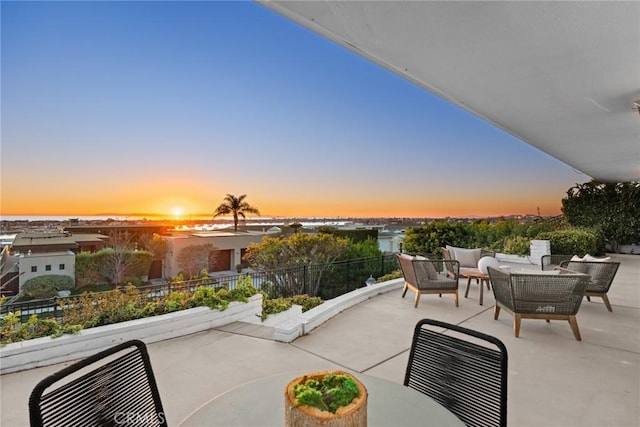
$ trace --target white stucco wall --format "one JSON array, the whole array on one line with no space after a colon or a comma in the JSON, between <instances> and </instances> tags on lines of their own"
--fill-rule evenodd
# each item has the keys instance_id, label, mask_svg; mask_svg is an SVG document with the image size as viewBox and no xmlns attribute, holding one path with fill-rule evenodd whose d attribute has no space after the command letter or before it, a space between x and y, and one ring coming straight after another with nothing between
<instances>
[{"instance_id":1,"label":"white stucco wall","mask_svg":"<svg viewBox=\"0 0 640 427\"><path fill-rule=\"evenodd\" d=\"M19 280L20 289L26 281L34 277L45 275L65 275L70 277L75 280L75 254L70 251L63 251L59 252L35 253L21 253L18 258L20 276ZM35 272L32 271L32 267L36 268ZM61 265L64 265L64 269L60 269ZM50 266L50 270L47 270L47 266Z\"/></svg>"},{"instance_id":2,"label":"white stucco wall","mask_svg":"<svg viewBox=\"0 0 640 427\"><path fill-rule=\"evenodd\" d=\"M229 270L233 270L235 266L241 262L241 250L247 248L250 243L259 243L264 235L269 235L274 233L254 232L199 232L189 234L166 237L168 244L168 248L164 263L165 267L164 274L166 278L173 277L177 275L180 271L177 261L178 255L182 249L188 246L210 244L221 250L232 250Z\"/></svg>"},{"instance_id":3,"label":"white stucco wall","mask_svg":"<svg viewBox=\"0 0 640 427\"><path fill-rule=\"evenodd\" d=\"M400 246L404 239L404 234L395 234L379 234L378 239L378 243L379 249L383 252L387 253L391 253L400 252Z\"/></svg>"}]
</instances>

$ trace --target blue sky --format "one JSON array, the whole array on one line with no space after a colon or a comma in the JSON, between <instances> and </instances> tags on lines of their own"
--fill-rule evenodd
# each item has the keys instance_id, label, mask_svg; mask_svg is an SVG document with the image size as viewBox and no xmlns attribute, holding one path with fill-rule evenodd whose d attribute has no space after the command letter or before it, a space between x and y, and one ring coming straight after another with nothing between
<instances>
[{"instance_id":1,"label":"blue sky","mask_svg":"<svg viewBox=\"0 0 640 427\"><path fill-rule=\"evenodd\" d=\"M2 2L2 190L0 212L6 215L24 214L171 213L178 209L187 214L212 212L227 193L242 194L265 215L308 216L474 216L526 213L558 214L566 189L589 178L570 167L414 85L253 2Z\"/></svg>"}]
</instances>

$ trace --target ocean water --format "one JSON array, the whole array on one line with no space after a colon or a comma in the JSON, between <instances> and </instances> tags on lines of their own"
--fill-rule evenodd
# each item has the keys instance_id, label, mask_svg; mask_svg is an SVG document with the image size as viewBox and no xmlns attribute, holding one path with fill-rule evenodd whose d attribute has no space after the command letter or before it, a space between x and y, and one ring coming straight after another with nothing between
<instances>
[{"instance_id":1,"label":"ocean water","mask_svg":"<svg viewBox=\"0 0 640 427\"><path fill-rule=\"evenodd\" d=\"M0 221L68 221L72 218L76 218L81 221L97 221L102 220L104 221L110 219L121 221L130 220L140 220L146 217L141 216L106 215L88 216L69 216L43 215L39 216L35 215L0 215ZM158 217L147 218L150 219L163 219Z\"/></svg>"}]
</instances>

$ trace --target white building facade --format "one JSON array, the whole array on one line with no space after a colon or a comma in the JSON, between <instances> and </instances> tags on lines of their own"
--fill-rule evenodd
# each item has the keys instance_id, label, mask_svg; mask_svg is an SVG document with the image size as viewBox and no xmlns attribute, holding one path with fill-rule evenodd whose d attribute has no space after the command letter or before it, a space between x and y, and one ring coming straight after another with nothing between
<instances>
[{"instance_id":1,"label":"white building facade","mask_svg":"<svg viewBox=\"0 0 640 427\"><path fill-rule=\"evenodd\" d=\"M18 255L19 271L19 284L20 290L26 281L34 277L45 275L63 275L71 277L75 282L75 254L71 251L59 251L57 252L29 253L22 253Z\"/></svg>"},{"instance_id":2,"label":"white building facade","mask_svg":"<svg viewBox=\"0 0 640 427\"><path fill-rule=\"evenodd\" d=\"M163 274L166 279L177 276L181 270L177 260L181 250L189 246L210 244L217 249L217 255L216 266L209 272L220 271L233 271L237 265L242 262L242 257L250 243L259 243L264 236L279 234L276 232L213 232L199 232L165 237L167 241L167 253L164 262L164 269Z\"/></svg>"}]
</instances>

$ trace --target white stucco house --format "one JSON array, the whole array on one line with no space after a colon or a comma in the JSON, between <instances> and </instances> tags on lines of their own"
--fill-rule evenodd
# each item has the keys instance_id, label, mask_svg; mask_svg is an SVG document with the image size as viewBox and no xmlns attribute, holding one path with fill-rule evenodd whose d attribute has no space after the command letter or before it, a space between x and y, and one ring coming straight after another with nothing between
<instances>
[{"instance_id":1,"label":"white stucco house","mask_svg":"<svg viewBox=\"0 0 640 427\"><path fill-rule=\"evenodd\" d=\"M75 255L71 250L66 251L33 253L30 252L18 254L19 276L19 288L21 289L24 283L31 278L44 275L63 275L68 276L75 280Z\"/></svg>"},{"instance_id":2,"label":"white stucco house","mask_svg":"<svg viewBox=\"0 0 640 427\"><path fill-rule=\"evenodd\" d=\"M178 256L181 250L189 246L210 244L218 249L215 265L209 267L209 272L222 271L230 271L235 270L235 265L242 263L242 257L250 243L259 243L264 236L278 234L280 231L244 231L240 232L226 231L214 231L192 232L181 234L177 234L165 237L168 243L166 256L164 262L164 268L163 277L168 278L178 275L181 269L178 264Z\"/></svg>"}]
</instances>

